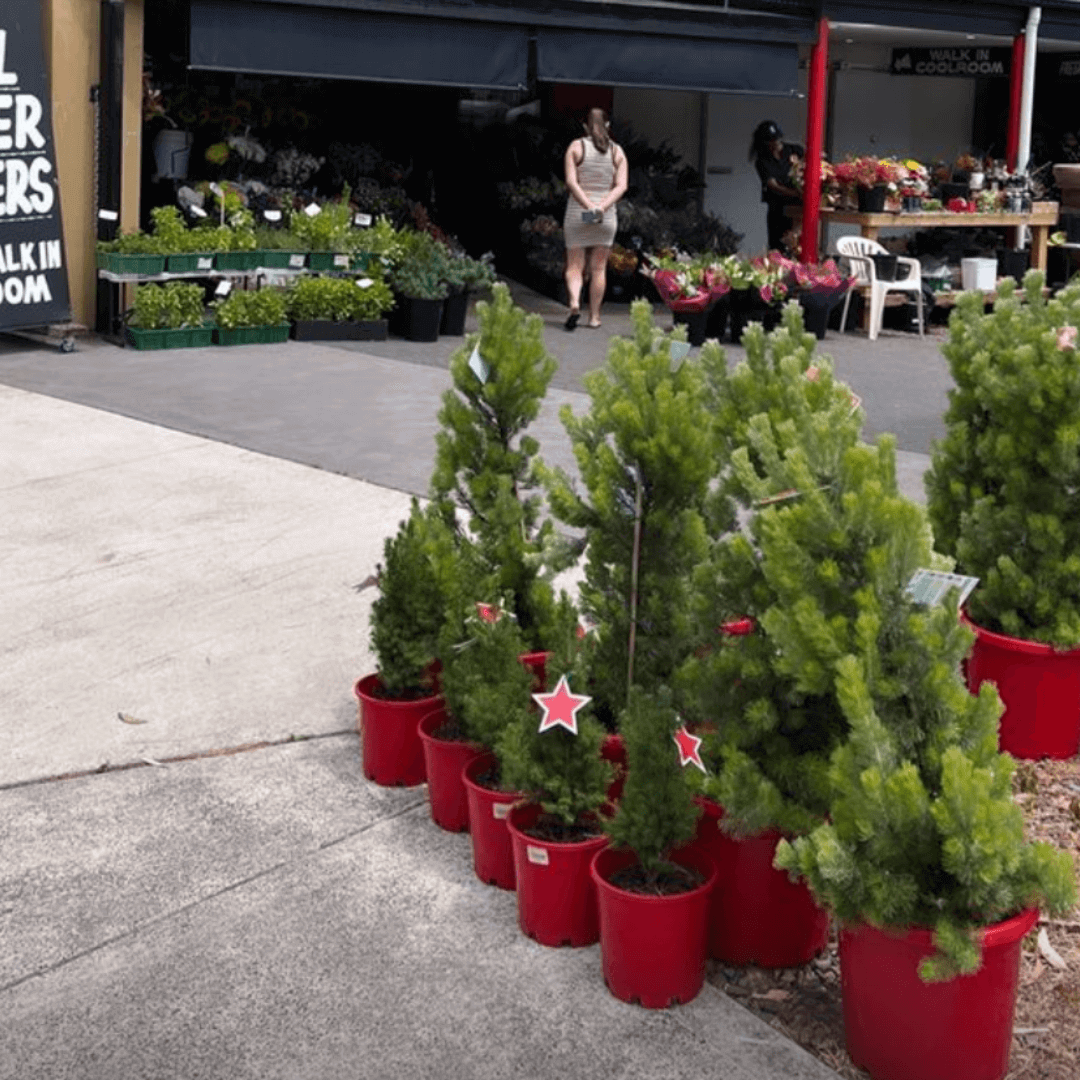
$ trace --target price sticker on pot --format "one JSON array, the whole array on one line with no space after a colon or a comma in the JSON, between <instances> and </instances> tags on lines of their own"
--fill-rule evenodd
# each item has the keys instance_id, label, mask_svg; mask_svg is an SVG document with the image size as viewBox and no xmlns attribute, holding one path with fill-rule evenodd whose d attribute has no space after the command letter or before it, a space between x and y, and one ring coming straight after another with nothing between
<instances>
[{"instance_id":1,"label":"price sticker on pot","mask_svg":"<svg viewBox=\"0 0 1080 1080\"><path fill-rule=\"evenodd\" d=\"M300 269L304 267L306 255L297 253L289 255L289 264L290 268Z\"/></svg>"},{"instance_id":2,"label":"price sticker on pot","mask_svg":"<svg viewBox=\"0 0 1080 1080\"><path fill-rule=\"evenodd\" d=\"M196 268L199 270L208 270L212 269L213 263L213 256L197 256L196 263Z\"/></svg>"},{"instance_id":3,"label":"price sticker on pot","mask_svg":"<svg viewBox=\"0 0 1080 1080\"><path fill-rule=\"evenodd\" d=\"M364 289L368 289L374 284L373 279L365 277L356 280L357 287Z\"/></svg>"},{"instance_id":4,"label":"price sticker on pot","mask_svg":"<svg viewBox=\"0 0 1080 1080\"><path fill-rule=\"evenodd\" d=\"M547 850L533 845L526 845L526 852L527 858L530 863L541 866L549 866L549 854Z\"/></svg>"},{"instance_id":5,"label":"price sticker on pot","mask_svg":"<svg viewBox=\"0 0 1080 1080\"><path fill-rule=\"evenodd\" d=\"M362 213L357 213L354 217L354 224L359 227L369 227L372 223L372 218L370 214Z\"/></svg>"},{"instance_id":6,"label":"price sticker on pot","mask_svg":"<svg viewBox=\"0 0 1080 1080\"><path fill-rule=\"evenodd\" d=\"M321 212L321 208L318 204L313 202L307 205L304 209L304 213L308 216L313 218Z\"/></svg>"},{"instance_id":7,"label":"price sticker on pot","mask_svg":"<svg viewBox=\"0 0 1080 1080\"><path fill-rule=\"evenodd\" d=\"M495 803L492 808L493 812L493 817L497 820L503 820L507 818L512 810L513 804L509 803Z\"/></svg>"},{"instance_id":8,"label":"price sticker on pot","mask_svg":"<svg viewBox=\"0 0 1080 1080\"><path fill-rule=\"evenodd\" d=\"M215 290L215 295L221 297L227 297L230 293L232 289L232 283L228 280L221 280L218 284Z\"/></svg>"},{"instance_id":9,"label":"price sticker on pot","mask_svg":"<svg viewBox=\"0 0 1080 1080\"><path fill-rule=\"evenodd\" d=\"M279 222L282 218L282 214L280 210L268 209L263 212L264 219L269 222Z\"/></svg>"},{"instance_id":10,"label":"price sticker on pot","mask_svg":"<svg viewBox=\"0 0 1080 1080\"><path fill-rule=\"evenodd\" d=\"M334 266L337 268L348 268L349 264L349 256L346 254L335 254L333 260Z\"/></svg>"},{"instance_id":11,"label":"price sticker on pot","mask_svg":"<svg viewBox=\"0 0 1080 1080\"><path fill-rule=\"evenodd\" d=\"M468 363L470 369L481 383L486 383L490 373L489 367L480 354L479 349L479 343L474 348Z\"/></svg>"}]
</instances>

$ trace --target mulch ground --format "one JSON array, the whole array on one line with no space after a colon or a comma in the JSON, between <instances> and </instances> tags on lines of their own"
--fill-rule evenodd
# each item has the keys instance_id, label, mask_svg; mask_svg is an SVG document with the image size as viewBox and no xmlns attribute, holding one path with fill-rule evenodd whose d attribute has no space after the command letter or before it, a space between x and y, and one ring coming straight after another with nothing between
<instances>
[{"instance_id":1,"label":"mulch ground","mask_svg":"<svg viewBox=\"0 0 1080 1080\"><path fill-rule=\"evenodd\" d=\"M1023 943L1020 980L1008 1080L1078 1080L1080 1076L1080 911L1061 919L1044 919ZM835 932L825 953L800 969L731 968L710 960L709 980L848 1080L865 1080L869 1074L853 1065L845 1050L837 944ZM1073 852L1080 886L1080 760L1021 763L1014 778L1015 797L1024 809L1030 839L1046 840ZM1038 928L1045 929L1049 945L1065 968L1056 967L1037 945Z\"/></svg>"}]
</instances>

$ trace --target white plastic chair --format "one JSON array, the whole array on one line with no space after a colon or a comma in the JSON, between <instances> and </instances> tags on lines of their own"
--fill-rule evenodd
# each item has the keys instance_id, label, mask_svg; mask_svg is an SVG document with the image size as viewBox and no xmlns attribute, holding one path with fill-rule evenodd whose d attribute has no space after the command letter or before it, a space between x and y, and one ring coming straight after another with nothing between
<instances>
[{"instance_id":1,"label":"white plastic chair","mask_svg":"<svg viewBox=\"0 0 1080 1080\"><path fill-rule=\"evenodd\" d=\"M916 301L920 336L924 336L924 315L920 263L916 258L897 256L897 264L910 267L908 276L900 281L882 281L877 276L873 255L887 255L892 254L875 240L856 236L844 236L837 239L837 249L840 255L847 259L851 273L857 278L853 288L868 288L870 293L869 340L875 340L881 330L886 295L890 292L913 293ZM852 291L849 290L844 302L841 327L845 327Z\"/></svg>"}]
</instances>

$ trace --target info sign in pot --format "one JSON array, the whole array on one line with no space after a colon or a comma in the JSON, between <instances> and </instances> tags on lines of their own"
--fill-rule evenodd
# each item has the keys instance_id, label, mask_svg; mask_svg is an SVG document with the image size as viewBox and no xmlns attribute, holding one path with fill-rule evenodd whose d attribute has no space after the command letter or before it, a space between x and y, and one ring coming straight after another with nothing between
<instances>
[{"instance_id":1,"label":"info sign in pot","mask_svg":"<svg viewBox=\"0 0 1080 1080\"><path fill-rule=\"evenodd\" d=\"M37 326L69 320L70 308L51 117L50 96L42 43L42 0L2 0L0 7L0 329Z\"/></svg>"}]
</instances>

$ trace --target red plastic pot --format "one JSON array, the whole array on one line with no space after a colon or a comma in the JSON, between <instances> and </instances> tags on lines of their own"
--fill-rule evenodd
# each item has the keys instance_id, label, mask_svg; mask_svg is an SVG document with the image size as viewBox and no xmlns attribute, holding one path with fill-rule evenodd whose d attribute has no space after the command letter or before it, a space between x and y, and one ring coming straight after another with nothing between
<instances>
[{"instance_id":1,"label":"red plastic pot","mask_svg":"<svg viewBox=\"0 0 1080 1080\"><path fill-rule=\"evenodd\" d=\"M593 855L608 844L608 837L603 836L572 842L545 841L527 835L526 830L533 826L543 810L537 803L512 808L507 824L512 846L517 892L519 925L525 934L545 946L588 946L599 940L599 922L595 887L590 871Z\"/></svg>"},{"instance_id":2,"label":"red plastic pot","mask_svg":"<svg viewBox=\"0 0 1080 1080\"><path fill-rule=\"evenodd\" d=\"M539 651L520 655L519 660L533 675L533 684L531 692L544 692L546 688L546 662L551 653L547 651Z\"/></svg>"},{"instance_id":3,"label":"red plastic pot","mask_svg":"<svg viewBox=\"0 0 1080 1080\"><path fill-rule=\"evenodd\" d=\"M591 871L597 890L603 972L606 985L616 998L648 1008L665 1008L672 1004L690 1002L700 991L705 978L709 898L718 878L716 868L706 853L690 847L674 854L672 860L704 874L705 884L689 892L672 896L646 896L619 889L608 880L615 872L638 861L633 851L604 848L594 856Z\"/></svg>"},{"instance_id":4,"label":"red plastic pot","mask_svg":"<svg viewBox=\"0 0 1080 1080\"><path fill-rule=\"evenodd\" d=\"M786 871L774 869L772 862L781 833L773 829L746 838L732 839L717 827L724 810L715 801L699 797L695 800L701 809L694 846L710 855L718 869L718 883L713 893L709 916L709 956L733 965L756 965L772 969L800 966L827 948L830 914L816 906L805 882L791 883Z\"/></svg>"},{"instance_id":5,"label":"red plastic pot","mask_svg":"<svg viewBox=\"0 0 1080 1080\"><path fill-rule=\"evenodd\" d=\"M462 779L462 771L467 764L485 751L484 747L465 741L439 739L433 734L447 719L446 707L440 706L427 714L418 724L418 733L423 749L427 775L430 810L433 821L446 831L461 832L469 829L469 813L466 792Z\"/></svg>"},{"instance_id":6,"label":"red plastic pot","mask_svg":"<svg viewBox=\"0 0 1080 1080\"><path fill-rule=\"evenodd\" d=\"M513 806L525 797L524 793L496 791L479 784L475 778L497 765L496 756L489 752L476 757L463 767L462 776L468 801L469 823L472 840L474 867L477 877L485 883L509 890L515 889L516 879L513 854L507 820Z\"/></svg>"},{"instance_id":7,"label":"red plastic pot","mask_svg":"<svg viewBox=\"0 0 1080 1080\"><path fill-rule=\"evenodd\" d=\"M1080 649L1058 651L1048 644L1010 637L983 629L962 615L962 621L977 635L966 665L968 687L975 694L983 681L995 682L1005 709L1000 721L999 748L1017 758L1038 759L1046 757L1064 759L1074 757L1080 748Z\"/></svg>"},{"instance_id":8,"label":"red plastic pot","mask_svg":"<svg viewBox=\"0 0 1080 1080\"><path fill-rule=\"evenodd\" d=\"M847 1049L855 1064L869 1071L874 1080L1002 1080L1008 1067L1019 970L1021 939L1033 928L1039 915L1035 908L983 930L983 964L977 972L940 983L925 984L918 978L918 963L934 951L930 929L887 930L862 925L840 928L839 943L843 1008Z\"/></svg>"},{"instance_id":9,"label":"red plastic pot","mask_svg":"<svg viewBox=\"0 0 1080 1080\"><path fill-rule=\"evenodd\" d=\"M357 728L361 738L363 771L367 778L383 786L413 786L425 782L426 772L423 751L417 730L420 719L440 704L441 698L436 696L400 701L379 697L375 692L381 685L378 675L372 674L361 679L355 685L354 692L359 702Z\"/></svg>"}]
</instances>

